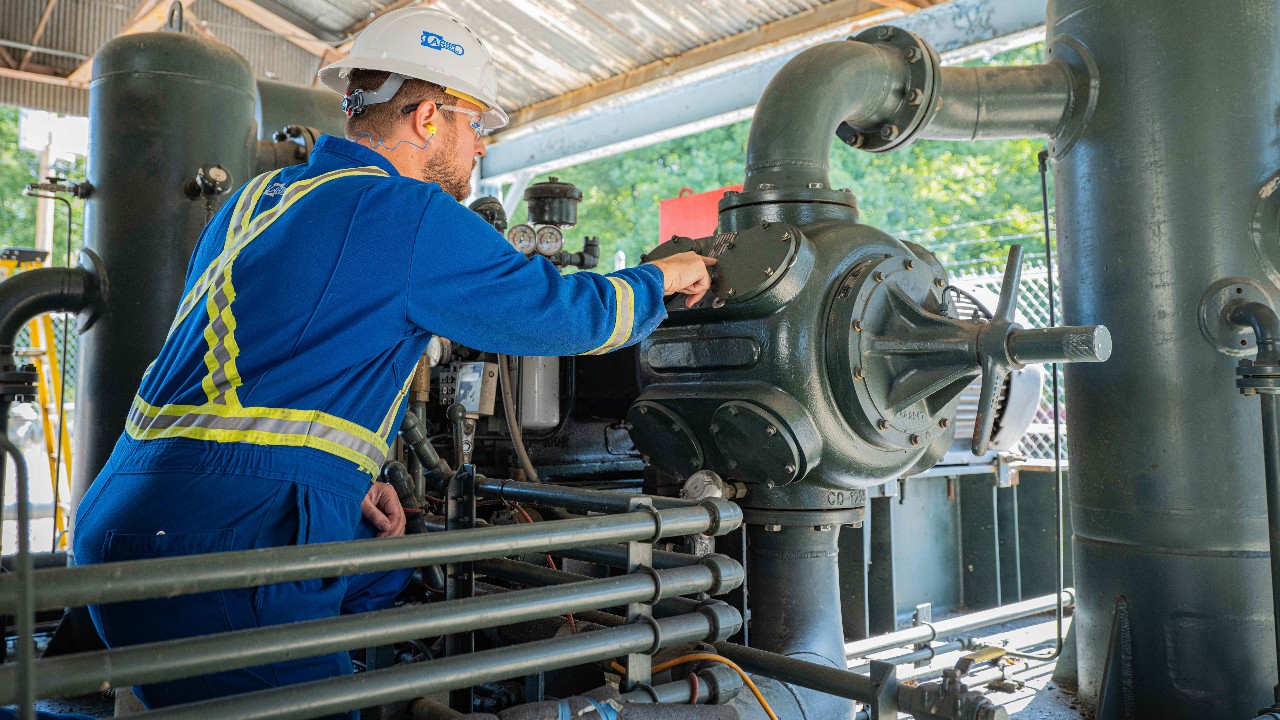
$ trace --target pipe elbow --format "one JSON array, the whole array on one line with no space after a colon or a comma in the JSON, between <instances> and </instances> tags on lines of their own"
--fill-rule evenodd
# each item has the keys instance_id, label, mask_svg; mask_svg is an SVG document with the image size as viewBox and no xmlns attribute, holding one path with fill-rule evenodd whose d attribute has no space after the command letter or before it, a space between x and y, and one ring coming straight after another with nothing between
<instances>
[{"instance_id":1,"label":"pipe elbow","mask_svg":"<svg viewBox=\"0 0 1280 720\"><path fill-rule=\"evenodd\" d=\"M850 40L823 44L804 51L787 63L770 82L758 104L749 135L746 162L746 191L776 187L808 187L812 183L827 184L831 139L841 122L852 119L860 123L872 124L889 116L902 104L909 63L904 54L892 46Z\"/></svg>"},{"instance_id":2,"label":"pipe elbow","mask_svg":"<svg viewBox=\"0 0 1280 720\"><path fill-rule=\"evenodd\" d=\"M71 268L40 268L19 273L0 283L0 353L6 354L11 352L17 335L28 321L41 314L55 311L78 312L96 304L99 296L99 286L96 275L83 267Z\"/></svg>"}]
</instances>

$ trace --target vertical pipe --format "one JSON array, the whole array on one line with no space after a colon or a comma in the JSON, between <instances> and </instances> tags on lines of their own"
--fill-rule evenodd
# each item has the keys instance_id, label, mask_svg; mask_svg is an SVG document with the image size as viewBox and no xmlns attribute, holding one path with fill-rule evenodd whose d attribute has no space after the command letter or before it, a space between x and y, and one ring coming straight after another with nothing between
<instances>
[{"instance_id":1,"label":"vertical pipe","mask_svg":"<svg viewBox=\"0 0 1280 720\"><path fill-rule=\"evenodd\" d=\"M1250 219L1261 184L1280 164L1276 108L1280 90L1280 3L1264 0L1207 3L1196 0L1049 0L1048 36L1091 52L1101 81L1094 115L1073 146L1055 160L1063 319L1068 324L1104 323L1113 335L1117 353L1107 363L1070 365L1066 368L1073 540L1078 601L1075 619L1082 700L1094 705L1102 683L1115 597L1124 596L1131 611L1132 688L1140 716L1178 719L1247 717L1271 701L1276 666L1268 573L1267 520L1263 495L1258 413L1242 409L1232 379L1234 360L1204 340L1196 317L1200 299L1213 282L1229 277L1257 278L1269 287L1250 240Z\"/></svg>"},{"instance_id":2,"label":"vertical pipe","mask_svg":"<svg viewBox=\"0 0 1280 720\"><path fill-rule=\"evenodd\" d=\"M842 670L846 669L838 574L838 525L748 525L749 575L757 580L750 598L753 646L766 651ZM852 717L854 709L851 700L793 686L789 693L795 696L802 713L798 720L821 720Z\"/></svg>"},{"instance_id":3,"label":"vertical pipe","mask_svg":"<svg viewBox=\"0 0 1280 720\"><path fill-rule=\"evenodd\" d=\"M102 257L113 298L97 324L82 336L77 394L88 401L77 403L72 508L76 507L108 457L123 428L127 412L145 369L163 345L183 289L186 269L200 231L221 198L189 198L185 189L200 167L217 164L230 172L233 189L248 180L253 167L255 83L247 61L225 46L190 35L178 33L144 33L119 37L106 44L95 56L90 91L90 152L86 173L95 190L86 203L85 245Z\"/></svg>"},{"instance_id":4,"label":"vertical pipe","mask_svg":"<svg viewBox=\"0 0 1280 720\"><path fill-rule=\"evenodd\" d=\"M1277 657L1280 657L1280 395L1269 393L1260 394L1266 498L1267 503L1272 593L1272 610ZM1280 682L1272 689L1275 704L1280 707Z\"/></svg>"}]
</instances>

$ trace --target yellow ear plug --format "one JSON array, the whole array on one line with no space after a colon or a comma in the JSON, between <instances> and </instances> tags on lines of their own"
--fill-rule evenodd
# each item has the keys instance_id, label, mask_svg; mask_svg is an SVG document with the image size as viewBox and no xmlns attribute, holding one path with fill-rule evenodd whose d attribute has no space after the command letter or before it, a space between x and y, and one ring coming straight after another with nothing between
<instances>
[{"instance_id":1,"label":"yellow ear plug","mask_svg":"<svg viewBox=\"0 0 1280 720\"><path fill-rule=\"evenodd\" d=\"M428 123L425 127L429 134L433 136L436 132L436 128L434 124Z\"/></svg>"}]
</instances>

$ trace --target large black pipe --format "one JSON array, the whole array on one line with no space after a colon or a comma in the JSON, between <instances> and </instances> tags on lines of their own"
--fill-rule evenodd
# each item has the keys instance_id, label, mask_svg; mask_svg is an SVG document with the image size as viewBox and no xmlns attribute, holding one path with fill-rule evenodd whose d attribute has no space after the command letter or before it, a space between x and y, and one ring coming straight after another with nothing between
<instances>
[{"instance_id":1,"label":"large black pipe","mask_svg":"<svg viewBox=\"0 0 1280 720\"><path fill-rule=\"evenodd\" d=\"M750 596L752 645L767 651L842 670L847 667L843 642L838 573L838 529L830 525L800 524L804 518L797 518L795 525L747 525L749 575L753 580ZM847 697L800 690L795 690L802 714L797 717L819 720L852 717L853 706Z\"/></svg>"},{"instance_id":2,"label":"large black pipe","mask_svg":"<svg viewBox=\"0 0 1280 720\"><path fill-rule=\"evenodd\" d=\"M17 335L31 319L48 312L79 312L97 303L99 284L94 272L84 268L39 268L17 274L0 283L0 354L7 359L11 356Z\"/></svg>"}]
</instances>

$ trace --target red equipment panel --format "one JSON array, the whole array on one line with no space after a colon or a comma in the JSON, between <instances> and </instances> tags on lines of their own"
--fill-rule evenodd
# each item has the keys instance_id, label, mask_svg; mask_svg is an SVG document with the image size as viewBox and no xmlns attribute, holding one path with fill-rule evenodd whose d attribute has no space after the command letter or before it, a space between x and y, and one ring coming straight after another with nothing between
<instances>
[{"instance_id":1,"label":"red equipment panel","mask_svg":"<svg viewBox=\"0 0 1280 720\"><path fill-rule=\"evenodd\" d=\"M742 191L742 185L735 185L696 194L689 188L682 189L677 197L661 201L659 212L659 243L665 242L675 235L684 237L697 238L709 236L714 232L717 220L717 205L726 191Z\"/></svg>"}]
</instances>

